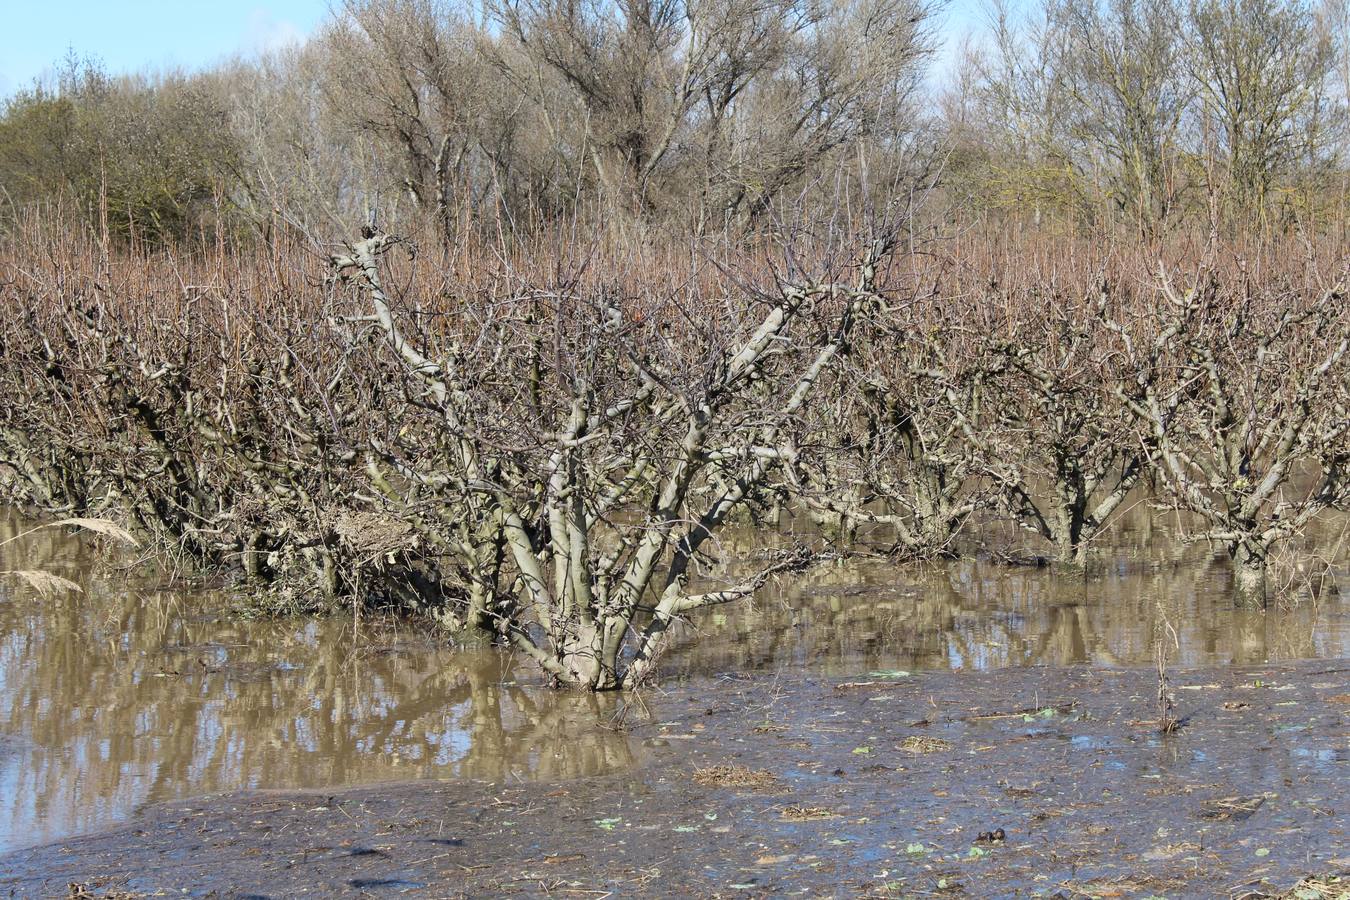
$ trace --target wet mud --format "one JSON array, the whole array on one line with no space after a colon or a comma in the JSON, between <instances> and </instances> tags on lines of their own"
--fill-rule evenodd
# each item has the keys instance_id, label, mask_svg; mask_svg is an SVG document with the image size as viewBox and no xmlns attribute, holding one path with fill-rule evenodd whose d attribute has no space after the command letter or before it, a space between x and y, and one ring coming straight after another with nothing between
<instances>
[{"instance_id":1,"label":"wet mud","mask_svg":"<svg viewBox=\"0 0 1350 900\"><path fill-rule=\"evenodd\" d=\"M512 779L407 782L339 791L238 792L150 806L116 829L0 856L0 896L417 896L755 896L1150 897L1280 896L1308 877L1294 897L1337 897L1350 864L1350 660L1316 660L1257 666L1188 669L1169 672L1179 730L1159 734L1156 672L1142 668L1053 667L974 672L911 672L860 669L846 675L764 674L671 680L573 727L641 748L632 769L591 777L523 782Z\"/></svg>"}]
</instances>

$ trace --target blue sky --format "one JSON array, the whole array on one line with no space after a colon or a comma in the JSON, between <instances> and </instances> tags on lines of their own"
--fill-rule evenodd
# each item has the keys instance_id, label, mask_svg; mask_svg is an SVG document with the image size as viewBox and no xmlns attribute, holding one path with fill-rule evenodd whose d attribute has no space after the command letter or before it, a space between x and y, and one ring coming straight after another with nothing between
<instances>
[{"instance_id":1,"label":"blue sky","mask_svg":"<svg viewBox=\"0 0 1350 900\"><path fill-rule=\"evenodd\" d=\"M196 0L4 0L4 28L0 35L0 96L6 96L52 68L72 47L78 55L99 58L110 73L174 66L197 67L238 52L247 53L302 39L322 21L329 11L329 0L267 0L263 2L207 2Z\"/></svg>"},{"instance_id":2,"label":"blue sky","mask_svg":"<svg viewBox=\"0 0 1350 900\"><path fill-rule=\"evenodd\" d=\"M78 55L96 58L112 73L171 67L196 68L236 53L249 53L304 39L328 14L331 0L261 0L257 2L206 2L195 0L4 0L6 28L0 34L0 97L4 97L50 70L72 48ZM980 0L952 0L943 16L946 33L960 32L975 22ZM939 65L950 62L951 42L939 58Z\"/></svg>"}]
</instances>

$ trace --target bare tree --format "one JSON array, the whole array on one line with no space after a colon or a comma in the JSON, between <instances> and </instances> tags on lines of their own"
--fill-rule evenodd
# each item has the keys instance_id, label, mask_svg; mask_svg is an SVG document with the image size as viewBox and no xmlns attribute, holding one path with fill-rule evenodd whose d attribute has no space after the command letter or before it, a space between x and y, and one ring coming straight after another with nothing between
<instances>
[{"instance_id":1,"label":"bare tree","mask_svg":"<svg viewBox=\"0 0 1350 900\"><path fill-rule=\"evenodd\" d=\"M1190 68L1199 94L1203 151L1218 162L1209 184L1239 215L1250 219L1263 215L1273 187L1300 162L1325 152L1332 110L1327 106L1328 82L1334 67L1333 43L1328 32L1319 28L1313 8L1303 0L1197 0L1190 9L1190 32L1195 48Z\"/></svg>"},{"instance_id":2,"label":"bare tree","mask_svg":"<svg viewBox=\"0 0 1350 900\"><path fill-rule=\"evenodd\" d=\"M504 45L497 50L498 65L549 115L552 111L540 90L549 84L527 63L535 61L563 80L585 124L585 151L599 181L613 197L633 197L644 214L666 204L678 209L697 191L718 217L747 208L761 209L839 147L900 123L927 48L923 28L930 12L917 0L870 0L826 6L789 0L759 0L750 4L673 0L654 3L578 4L541 0L514 0L493 5L495 16L520 49L514 60Z\"/></svg>"},{"instance_id":3,"label":"bare tree","mask_svg":"<svg viewBox=\"0 0 1350 900\"><path fill-rule=\"evenodd\" d=\"M402 360L418 405L430 414L423 424L378 447L378 460L395 474L378 482L388 501L407 507L423 496L456 503L447 517L466 524L449 544L465 572L481 580L479 616L561 682L595 689L635 684L652 670L672 620L695 609L748 596L771 575L804 562L795 552L735 584L691 591L703 546L781 463L793 424L811 399L817 382L835 366L861 312L877 302L876 270L892 246L884 237L870 244L853 282L802 279L765 294L715 300L694 294L664 298L665 309L646 298L580 294L568 286L487 297L462 313L476 324L465 336L471 343L434 358L397 312L378 259L399 241L374 233L334 259L335 267L354 271L388 347ZM621 655L636 627L631 660Z\"/></svg>"},{"instance_id":4,"label":"bare tree","mask_svg":"<svg viewBox=\"0 0 1350 900\"><path fill-rule=\"evenodd\" d=\"M1086 296L1056 293L1046 308L1037 310L1035 293L1012 301L1034 310L1002 336L994 337L986 352L989 360L1001 360L1004 371L998 381L1003 397L995 426L975 435L991 479L998 485L1006 508L1018 523L1051 543L1057 563L1083 567L1093 540L1102 532L1148 469L1149 443L1137 440L1129 411L1118 399L1119 392L1136 393L1129 368L1121 366L1109 332L1099 326L1110 301L1106 280L1101 277Z\"/></svg>"},{"instance_id":5,"label":"bare tree","mask_svg":"<svg viewBox=\"0 0 1350 900\"><path fill-rule=\"evenodd\" d=\"M1265 603L1267 561L1273 546L1299 532L1320 512L1345 501L1350 485L1345 476L1349 427L1344 396L1350 328L1344 321L1344 278L1279 290L1277 302L1249 283L1224 291L1212 272L1201 272L1182 290L1165 270L1158 275L1165 303L1159 306L1149 365L1139 367L1143 373L1160 372L1159 363L1167 365L1167 376L1141 379L1139 395L1126 399L1155 448L1158 470L1175 503L1199 515L1206 526L1196 537L1221 543L1232 561L1237 595L1241 603ZM1139 359L1145 345L1127 337L1127 352Z\"/></svg>"},{"instance_id":6,"label":"bare tree","mask_svg":"<svg viewBox=\"0 0 1350 900\"><path fill-rule=\"evenodd\" d=\"M974 515L989 508L994 497L982 481L986 468L970 434L985 427L989 411L997 408L983 362L974 351L978 327L962 321L966 315L934 293L912 289L920 298L915 302L876 310L851 347L847 367L840 372L832 401L814 407L815 429L794 455L792 494L821 521L836 528L847 539L860 524L885 527L894 536L893 553L914 558L957 555L956 537Z\"/></svg>"},{"instance_id":7,"label":"bare tree","mask_svg":"<svg viewBox=\"0 0 1350 900\"><path fill-rule=\"evenodd\" d=\"M1180 133L1193 90L1184 72L1184 36L1178 26L1184 10L1172 0L1105 0L1089 3L1055 2L1051 14L1060 25L1061 42L1054 48L1055 62L1070 100L1070 139L1083 148L1083 167L1102 168L1101 178L1115 203L1146 233L1160 226L1174 208L1180 186L1177 164Z\"/></svg>"},{"instance_id":8,"label":"bare tree","mask_svg":"<svg viewBox=\"0 0 1350 900\"><path fill-rule=\"evenodd\" d=\"M322 86L334 109L356 128L378 136L401 153L402 186L415 208L424 209L444 224L449 210L452 190L462 174L468 156L480 133L479 118L486 113L487 85L492 72L478 62L478 34L454 7L435 0L347 0L336 19L319 39L329 68Z\"/></svg>"}]
</instances>

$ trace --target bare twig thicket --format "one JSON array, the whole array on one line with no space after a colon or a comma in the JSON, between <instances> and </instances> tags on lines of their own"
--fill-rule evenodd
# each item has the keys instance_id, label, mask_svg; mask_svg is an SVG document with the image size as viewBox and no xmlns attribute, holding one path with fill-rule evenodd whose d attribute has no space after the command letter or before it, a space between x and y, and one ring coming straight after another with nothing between
<instances>
[{"instance_id":1,"label":"bare twig thicket","mask_svg":"<svg viewBox=\"0 0 1350 900\"><path fill-rule=\"evenodd\" d=\"M2 248L5 318L0 327L0 485L6 500L58 513L117 517L160 546L313 604L382 602L432 613L452 629L484 632L525 652L560 683L596 688L633 685L653 671L671 621L701 607L749 596L770 577L810 563L810 548L783 550L727 583L704 566L717 531L744 509L785 503L848 531L863 522L889 534L903 555L958 554L962 526L978 516L1011 516L1062 563L1081 565L1112 513L1143 478L1205 523L1194 537L1214 541L1232 556L1239 596L1259 601L1270 548L1346 497L1348 328L1343 271L1312 253L1220 254L1161 262L1140 250L951 242L901 253L896 232L821 227L785 244L678 250L639 242L580 246L554 234L504 248L467 242L452 252L373 230L333 254L279 241L251 256L219 245L181 253L114 250L87 231L34 220Z\"/></svg>"}]
</instances>

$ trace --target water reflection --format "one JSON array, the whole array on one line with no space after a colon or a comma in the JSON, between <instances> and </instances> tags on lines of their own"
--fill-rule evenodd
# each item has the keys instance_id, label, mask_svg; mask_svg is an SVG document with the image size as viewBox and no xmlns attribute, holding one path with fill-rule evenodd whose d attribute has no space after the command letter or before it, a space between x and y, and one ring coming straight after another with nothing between
<instances>
[{"instance_id":1,"label":"water reflection","mask_svg":"<svg viewBox=\"0 0 1350 900\"><path fill-rule=\"evenodd\" d=\"M1006 565L973 556L938 565L899 568L884 560L853 560L772 584L751 602L707 612L680 630L679 652L670 666L693 670L808 668L830 674L855 672L862 668L937 669L1079 665L1152 666L1155 628L1163 620L1176 631L1178 645L1170 650L1171 665L1190 666L1260 663L1270 660L1350 657L1350 605L1330 581L1318 597L1293 595L1273 603L1269 610L1236 609L1232 601L1230 569L1207 545L1177 541L1171 524L1156 522L1141 509L1114 529L1090 573L1063 574L1044 567ZM1332 573L1347 590L1350 583L1343 568ZM747 550L745 546L726 546L728 556Z\"/></svg>"},{"instance_id":2,"label":"water reflection","mask_svg":"<svg viewBox=\"0 0 1350 900\"><path fill-rule=\"evenodd\" d=\"M44 598L12 583L0 587L0 850L43 841L119 819L145 803L243 787L314 787L418 778L475 777L502 779L577 777L622 769L635 764L636 742L602 726L614 712L615 698L547 692L517 680L512 661L492 651L452 652L416 635L384 631L353 642L350 621L292 623L227 621L209 614L214 598L152 591L110 592L107 578L84 579L87 593ZM79 541L52 532L24 539L22 562L79 579L95 562ZM0 540L15 531L12 521L0 531Z\"/></svg>"},{"instance_id":3,"label":"water reflection","mask_svg":"<svg viewBox=\"0 0 1350 900\"><path fill-rule=\"evenodd\" d=\"M618 699L541 690L533 670L493 651L453 651L406 629L371 630L354 640L352 621L246 622L218 616L219 596L136 587L127 574L97 570L99 556L79 538L46 530L0 550L0 568L43 568L85 584L86 593L43 598L20 584L0 583L0 850L41 842L122 819L147 803L245 787L322 787L415 778L556 779L624 770L639 762L641 740L609 728ZM873 560L817 569L746 604L710 611L685 627L665 671L702 673L745 668L855 672L870 668L905 669L1075 664L1130 665L1151 663L1154 620L1164 614L1180 635L1173 662L1188 665L1350 655L1350 609L1335 595L1266 613L1234 610L1226 599L1223 568L1210 565L1207 549L1138 534L1127 522L1106 552L1106 574L1085 578L966 560L916 571ZM19 521L0 517L0 541L18 532ZM733 535L722 548L730 555L745 551Z\"/></svg>"}]
</instances>

